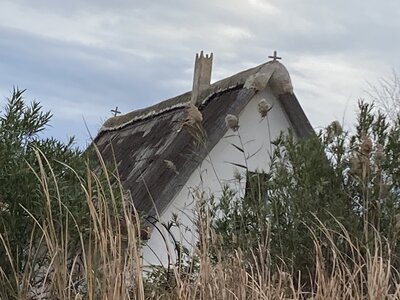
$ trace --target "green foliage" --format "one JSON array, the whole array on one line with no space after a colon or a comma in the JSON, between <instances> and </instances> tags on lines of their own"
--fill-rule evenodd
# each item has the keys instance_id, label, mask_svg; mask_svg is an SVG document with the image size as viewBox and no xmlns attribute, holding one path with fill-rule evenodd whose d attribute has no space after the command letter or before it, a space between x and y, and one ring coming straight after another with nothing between
<instances>
[{"instance_id":1,"label":"green foliage","mask_svg":"<svg viewBox=\"0 0 400 300\"><path fill-rule=\"evenodd\" d=\"M45 209L47 199L58 204L53 206L52 216L57 224L61 224L63 220L63 209L60 209L60 205L67 207L74 215L78 221L83 219L87 214L82 204L84 199L79 183L79 175L84 175L86 162L80 150L74 147L74 141L72 137L67 143L63 143L53 138L41 138L40 134L45 130L52 116L49 112L44 112L38 102L26 103L23 98L24 90L14 89L12 94L0 115L0 233L4 242L0 244L0 267L7 273L12 268L17 268L17 273L23 270L28 262L28 248L31 242L38 240L39 231L35 229L34 216L41 225L46 216ZM49 184L45 190L37 175L43 167ZM45 157L52 166L39 164L37 155ZM10 265L10 261L5 252L5 244L9 250L14 266ZM56 195L60 195L59 199L63 199L63 203L59 204ZM73 172L67 165L75 170Z\"/></svg>"},{"instance_id":2,"label":"green foliage","mask_svg":"<svg viewBox=\"0 0 400 300\"><path fill-rule=\"evenodd\" d=\"M248 263L253 262L267 264L274 267L283 265L295 274L299 271L306 277L315 271L315 238L321 242L323 252L329 266L331 240L327 240L326 232L335 233L334 245L344 256L350 250L340 233L345 229L360 245L372 251L376 237L375 230L390 244L393 252L392 259L398 264L399 249L396 248L400 226L399 202L400 196L400 120L391 125L383 114L374 110L373 106L360 100L359 107L358 123L354 134L344 132L338 122L334 122L319 133L298 141L292 134L282 135L273 142L274 148L269 171L263 174L248 173L246 195L241 197L226 188L220 201L204 201L202 211L211 216L211 238L214 246L210 249L211 257L216 257L221 252L232 256L239 248L244 253ZM262 254L254 257L254 252Z\"/></svg>"}]
</instances>

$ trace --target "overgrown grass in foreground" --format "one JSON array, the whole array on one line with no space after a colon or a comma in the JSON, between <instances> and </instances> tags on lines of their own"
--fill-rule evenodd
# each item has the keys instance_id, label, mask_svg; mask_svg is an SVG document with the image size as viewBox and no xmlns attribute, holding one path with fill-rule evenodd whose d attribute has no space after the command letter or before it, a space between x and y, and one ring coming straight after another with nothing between
<instances>
[{"instance_id":1,"label":"overgrown grass in foreground","mask_svg":"<svg viewBox=\"0 0 400 300\"><path fill-rule=\"evenodd\" d=\"M0 270L0 295L1 299L86 299L398 299L400 295L400 282L398 272L393 268L390 258L390 247L377 232L372 232L374 244L370 249L359 246L339 223L340 232L333 232L321 225L318 233L311 231L313 238L311 250L315 267L310 274L291 272L284 263L271 265L271 260L262 256L269 255L269 249L265 249L265 244L251 250L252 260L244 255L242 250L238 249L228 254L220 250L211 260L209 248L216 247L211 241L218 240L210 224L210 216L206 209L200 212L198 225L201 238L194 253L199 262L197 269L188 270L175 265L168 282L147 282L143 275L143 267L140 255L140 220L121 187L111 188L111 178L106 177L105 184L101 182L96 174L88 170L86 178L80 178L80 187L86 196L86 206L90 213L88 217L89 227L84 230L76 223L73 215L67 210L57 192L47 190L51 179L51 167L39 151L36 151L41 170L37 175L43 189L46 200L48 217L41 221L37 221L32 236L40 236L39 240L32 239L28 251L29 261L21 274L17 271L7 274ZM347 253L340 252L335 242L339 237L347 246ZM63 218L55 220L51 217L55 204ZM311 286L305 286L301 283L310 276ZM73 244L70 236L79 236L78 244ZM7 236L1 236L2 245L7 247ZM11 266L16 267L14 259L10 254L9 261ZM125 199L122 206L117 199ZM325 237L321 241L318 236ZM107 173L103 163L103 170Z\"/></svg>"}]
</instances>

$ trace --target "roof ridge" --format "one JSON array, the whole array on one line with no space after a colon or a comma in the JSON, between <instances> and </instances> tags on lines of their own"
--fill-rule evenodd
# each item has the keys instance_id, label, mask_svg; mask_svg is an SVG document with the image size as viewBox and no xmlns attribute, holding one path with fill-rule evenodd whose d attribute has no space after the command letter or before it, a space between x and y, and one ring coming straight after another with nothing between
<instances>
[{"instance_id":1,"label":"roof ridge","mask_svg":"<svg viewBox=\"0 0 400 300\"><path fill-rule=\"evenodd\" d=\"M98 133L99 134L103 132L117 130L138 121L176 109L185 107L190 100L191 94L191 90L182 94L162 101L153 105L132 111L126 114L109 118L106 121L100 129ZM213 94L228 90L244 83L245 81L250 75L255 73L265 65L271 62L267 62L240 72L212 83L207 89L202 92L200 96L204 99L201 103L202 105L211 98L212 98Z\"/></svg>"}]
</instances>

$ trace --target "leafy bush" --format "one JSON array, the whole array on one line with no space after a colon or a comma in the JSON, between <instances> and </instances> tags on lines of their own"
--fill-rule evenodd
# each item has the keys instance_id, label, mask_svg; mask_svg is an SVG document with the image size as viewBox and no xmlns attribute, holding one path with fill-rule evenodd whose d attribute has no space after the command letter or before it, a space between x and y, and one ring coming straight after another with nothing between
<instances>
[{"instance_id":1,"label":"leafy bush","mask_svg":"<svg viewBox=\"0 0 400 300\"><path fill-rule=\"evenodd\" d=\"M305 279L314 278L316 267L315 240L319 241L326 265L333 266L332 241L327 238L327 232L331 233L334 238L333 242L338 251L344 255L348 255L351 247L341 232L345 231L365 252L374 250L377 235L391 246L386 248L386 258L390 254L394 264L399 265L398 235L400 228L400 168L400 120L390 126L384 114L374 110L373 106L360 100L359 105L358 122L355 133L344 132L339 122L334 122L324 130L298 142L292 134L282 135L273 142L274 148L269 171L261 174L253 173L246 170L248 186L245 197L239 197L227 188L219 201L204 201L199 215L209 215L211 219L211 255L215 260L221 252L233 256L240 249L249 264L260 263L276 269L282 267L295 274L299 271Z\"/></svg>"},{"instance_id":2,"label":"leafy bush","mask_svg":"<svg viewBox=\"0 0 400 300\"><path fill-rule=\"evenodd\" d=\"M37 228L37 223L41 224L44 219L52 218L59 227L64 219L60 205L67 207L74 215L78 222L88 216L83 204L84 198L79 183L79 175L84 175L86 162L84 157L79 149L75 147L73 137L66 144L53 138L41 138L40 135L48 126L52 116L50 112L44 112L37 101L27 104L23 98L24 90L14 89L0 116L0 235L2 240L0 244L0 267L5 272L11 274L14 268L18 272L23 272L29 259L29 247L36 246L42 233ZM45 157L52 165L51 171L46 164L39 163L38 156ZM47 201L52 202L52 211L46 211ZM43 179L51 179L52 177L56 180L47 180L48 187L42 186ZM59 203L55 196L58 192L64 203ZM46 189L48 194L43 194ZM39 178L43 176L48 178Z\"/></svg>"}]
</instances>

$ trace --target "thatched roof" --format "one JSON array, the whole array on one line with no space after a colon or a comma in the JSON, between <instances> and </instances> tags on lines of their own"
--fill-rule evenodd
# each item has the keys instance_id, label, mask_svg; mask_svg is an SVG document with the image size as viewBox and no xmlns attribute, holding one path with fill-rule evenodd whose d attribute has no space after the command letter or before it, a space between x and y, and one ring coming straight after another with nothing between
<instances>
[{"instance_id":1,"label":"thatched roof","mask_svg":"<svg viewBox=\"0 0 400 300\"><path fill-rule=\"evenodd\" d=\"M160 213L166 208L173 198L182 188L188 179L207 154L226 133L225 118L227 114L238 115L257 92L255 88L244 88L246 81L260 71L273 67L285 68L278 62L270 62L242 72L212 84L208 89L201 94L202 101L199 108L203 116L202 126L207 137L206 146L196 146L193 137L186 130L182 130L182 124L186 116L186 107L191 98L191 92L169 99L152 106L131 112L125 115L111 118L105 122L96 138L95 142L106 161L111 163L116 161L123 186L131 192L137 210L152 216L155 212L155 206ZM288 117L296 134L300 138L309 134L313 130L294 94L289 90L276 95ZM279 85L280 76L276 82L269 82L273 85ZM168 165L168 161L172 162L177 170Z\"/></svg>"}]
</instances>

